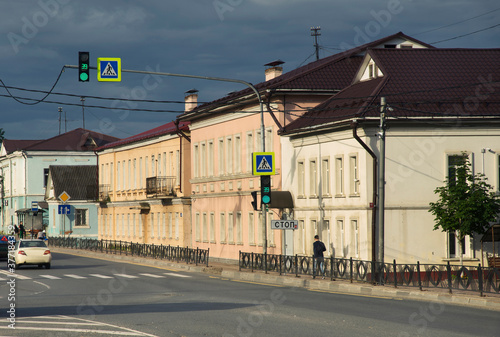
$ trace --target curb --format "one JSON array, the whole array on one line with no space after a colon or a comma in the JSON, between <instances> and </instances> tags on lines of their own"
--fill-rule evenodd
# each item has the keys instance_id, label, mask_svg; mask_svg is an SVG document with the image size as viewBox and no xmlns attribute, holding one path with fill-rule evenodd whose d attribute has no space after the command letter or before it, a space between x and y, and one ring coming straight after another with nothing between
<instances>
[{"instance_id":1,"label":"curb","mask_svg":"<svg viewBox=\"0 0 500 337\"><path fill-rule=\"evenodd\" d=\"M159 267L171 267L179 270L214 275L224 278L249 282L263 283L271 285L304 288L313 291L319 291L330 292L348 295L378 297L390 299L405 299L417 301L427 301L479 308L487 310L500 311L500 297L489 297L471 296L467 294L449 294L446 289L439 291L426 290L421 291L416 288L398 288L379 286L341 281L327 282L306 277L289 277L263 273L234 270L218 266L193 265L161 260L123 255L108 254L76 249L71 249L51 247L52 251L73 255L94 257L103 259L108 258L123 262L128 262Z\"/></svg>"}]
</instances>

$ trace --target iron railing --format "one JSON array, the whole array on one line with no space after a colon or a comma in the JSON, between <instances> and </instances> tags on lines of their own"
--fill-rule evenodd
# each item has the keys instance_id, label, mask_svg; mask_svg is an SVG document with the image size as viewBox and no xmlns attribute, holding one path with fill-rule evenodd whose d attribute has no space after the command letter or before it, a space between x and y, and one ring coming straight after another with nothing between
<instances>
[{"instance_id":1,"label":"iron railing","mask_svg":"<svg viewBox=\"0 0 500 337\"><path fill-rule=\"evenodd\" d=\"M152 177L146 178L146 194L151 195L174 195L174 189L176 180L176 176L162 176L160 177Z\"/></svg>"},{"instance_id":2,"label":"iron railing","mask_svg":"<svg viewBox=\"0 0 500 337\"><path fill-rule=\"evenodd\" d=\"M110 254L126 255L151 258L174 261L178 263L183 262L190 264L200 264L208 266L209 260L209 249L203 249L175 246L170 246L140 243L136 243L127 241L111 240L103 240L79 238L61 237L49 237L48 242L49 246L76 249L80 249Z\"/></svg>"},{"instance_id":3,"label":"iron railing","mask_svg":"<svg viewBox=\"0 0 500 337\"><path fill-rule=\"evenodd\" d=\"M500 268L485 268L480 265L474 266L451 265L448 261L446 265L440 264L397 264L395 259L392 263L379 263L371 261L325 257L322 263L318 259L308 256L293 255L295 256L252 253L239 252L239 269L261 270L266 272L277 272L281 274L291 274L296 276L309 275L315 278L319 276L330 280L339 279L383 285L404 286L423 288L445 288L451 293L455 290L471 291L478 292L482 297L484 293L493 293L500 294Z\"/></svg>"}]
</instances>

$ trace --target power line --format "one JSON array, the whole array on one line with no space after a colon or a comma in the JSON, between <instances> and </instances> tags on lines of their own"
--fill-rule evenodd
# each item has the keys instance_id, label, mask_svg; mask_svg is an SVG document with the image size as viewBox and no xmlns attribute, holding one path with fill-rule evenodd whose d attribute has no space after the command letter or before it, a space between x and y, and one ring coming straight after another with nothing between
<instances>
[{"instance_id":1,"label":"power line","mask_svg":"<svg viewBox=\"0 0 500 337\"><path fill-rule=\"evenodd\" d=\"M498 9L495 9L479 15L463 20L453 23L443 26L435 28L421 32L415 34L411 34L415 36L430 32L453 26L458 24L472 20L480 17L497 11L500 10L500 8L496 8Z\"/></svg>"},{"instance_id":2,"label":"power line","mask_svg":"<svg viewBox=\"0 0 500 337\"><path fill-rule=\"evenodd\" d=\"M429 43L431 44L435 44L439 43L456 39L474 34L491 29L496 28L494 27L500 26L500 24L497 24L486 28L469 33L458 36L451 38L434 42Z\"/></svg>"}]
</instances>

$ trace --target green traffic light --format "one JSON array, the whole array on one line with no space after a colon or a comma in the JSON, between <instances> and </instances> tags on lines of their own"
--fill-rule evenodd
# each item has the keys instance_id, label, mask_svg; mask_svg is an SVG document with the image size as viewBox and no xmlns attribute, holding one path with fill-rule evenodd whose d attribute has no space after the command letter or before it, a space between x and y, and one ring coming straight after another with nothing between
<instances>
[{"instance_id":1,"label":"green traffic light","mask_svg":"<svg viewBox=\"0 0 500 337\"><path fill-rule=\"evenodd\" d=\"M263 196L262 197L262 203L266 204L270 203L270 196L266 195L265 195Z\"/></svg>"},{"instance_id":2,"label":"green traffic light","mask_svg":"<svg viewBox=\"0 0 500 337\"><path fill-rule=\"evenodd\" d=\"M80 80L83 81L87 81L89 77L88 78L88 74L85 73L81 73L80 76Z\"/></svg>"}]
</instances>

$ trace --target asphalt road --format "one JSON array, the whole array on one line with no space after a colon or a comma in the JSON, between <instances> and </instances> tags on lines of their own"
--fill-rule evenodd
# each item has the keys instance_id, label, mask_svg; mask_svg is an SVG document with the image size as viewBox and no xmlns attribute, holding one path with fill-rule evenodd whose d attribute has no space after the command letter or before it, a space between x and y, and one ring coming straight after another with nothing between
<instances>
[{"instance_id":1,"label":"asphalt road","mask_svg":"<svg viewBox=\"0 0 500 337\"><path fill-rule=\"evenodd\" d=\"M11 303L15 305L15 330L7 319L1 319L0 336L203 336L379 336L500 336L499 312L450 305L437 302L404 301L385 298L331 293L237 281L200 274L58 253L53 253L52 269L39 269L35 267L23 267L16 272L15 282L4 266L0 272L0 300L5 309L2 316L9 319Z\"/></svg>"}]
</instances>

